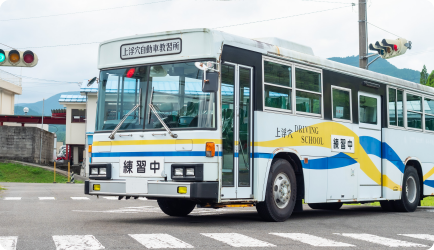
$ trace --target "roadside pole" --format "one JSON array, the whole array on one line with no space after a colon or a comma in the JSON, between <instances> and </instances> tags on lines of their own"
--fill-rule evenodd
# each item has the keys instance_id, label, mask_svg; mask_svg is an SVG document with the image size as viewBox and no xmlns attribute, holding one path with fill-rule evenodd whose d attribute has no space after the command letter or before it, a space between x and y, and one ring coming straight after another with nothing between
<instances>
[{"instance_id":1,"label":"roadside pole","mask_svg":"<svg viewBox=\"0 0 434 250\"><path fill-rule=\"evenodd\" d=\"M42 147L42 145L43 131L43 127L44 111L44 100L46 99L43 99L42 117L41 125L41 129L40 144L40 149L39 160L39 164L41 164Z\"/></svg>"},{"instance_id":2,"label":"roadside pole","mask_svg":"<svg viewBox=\"0 0 434 250\"><path fill-rule=\"evenodd\" d=\"M68 179L67 183L70 183L70 162L68 159Z\"/></svg>"},{"instance_id":3,"label":"roadside pole","mask_svg":"<svg viewBox=\"0 0 434 250\"><path fill-rule=\"evenodd\" d=\"M359 53L359 67L365 69L367 69L368 61L367 54L368 48L367 21L367 0L359 0Z\"/></svg>"},{"instance_id":4,"label":"roadside pole","mask_svg":"<svg viewBox=\"0 0 434 250\"><path fill-rule=\"evenodd\" d=\"M54 179L53 183L56 183L56 163L54 160Z\"/></svg>"}]
</instances>

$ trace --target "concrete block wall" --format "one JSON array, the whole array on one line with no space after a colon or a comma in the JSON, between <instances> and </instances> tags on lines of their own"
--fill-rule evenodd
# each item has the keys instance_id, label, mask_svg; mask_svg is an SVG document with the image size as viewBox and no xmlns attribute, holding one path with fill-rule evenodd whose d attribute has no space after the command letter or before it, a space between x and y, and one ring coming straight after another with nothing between
<instances>
[{"instance_id":1,"label":"concrete block wall","mask_svg":"<svg viewBox=\"0 0 434 250\"><path fill-rule=\"evenodd\" d=\"M28 162L49 165L53 160L54 134L51 133L36 127L22 127L0 126L0 159L17 160ZM39 159L41 140L42 135L42 142L41 163Z\"/></svg>"}]
</instances>

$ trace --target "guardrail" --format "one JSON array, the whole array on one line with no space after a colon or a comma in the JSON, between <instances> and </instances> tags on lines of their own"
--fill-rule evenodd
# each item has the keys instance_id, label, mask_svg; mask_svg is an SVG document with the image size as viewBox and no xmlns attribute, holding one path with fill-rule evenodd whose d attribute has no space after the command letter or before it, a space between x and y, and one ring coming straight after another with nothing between
<instances>
[{"instance_id":1,"label":"guardrail","mask_svg":"<svg viewBox=\"0 0 434 250\"><path fill-rule=\"evenodd\" d=\"M15 75L8 72L4 71L0 69L0 79L13 84L21 87L22 85L22 78L18 77Z\"/></svg>"}]
</instances>

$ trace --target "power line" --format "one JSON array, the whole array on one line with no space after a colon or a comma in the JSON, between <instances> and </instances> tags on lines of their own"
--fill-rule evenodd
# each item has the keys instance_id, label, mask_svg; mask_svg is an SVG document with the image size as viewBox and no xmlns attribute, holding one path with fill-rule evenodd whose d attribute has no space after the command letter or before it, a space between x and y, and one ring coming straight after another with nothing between
<instances>
[{"instance_id":1,"label":"power line","mask_svg":"<svg viewBox=\"0 0 434 250\"><path fill-rule=\"evenodd\" d=\"M82 83L80 82L73 82L63 81L53 80L37 78L33 77L25 76L20 76L4 70L1 71L3 71L17 77L22 78L26 78L36 80L45 81L61 83L75 83L73 84Z\"/></svg>"},{"instance_id":2,"label":"power line","mask_svg":"<svg viewBox=\"0 0 434 250\"><path fill-rule=\"evenodd\" d=\"M402 37L400 36L399 36L388 31L373 24L369 22L366 22L369 24L375 27L384 31L397 37Z\"/></svg>"},{"instance_id":3,"label":"power line","mask_svg":"<svg viewBox=\"0 0 434 250\"><path fill-rule=\"evenodd\" d=\"M5 46L10 48L14 49L16 49L12 47L2 43L0 43L1 44Z\"/></svg>"},{"instance_id":4,"label":"power line","mask_svg":"<svg viewBox=\"0 0 434 250\"><path fill-rule=\"evenodd\" d=\"M300 16L307 15L324 12L333 10L345 8L351 7L353 6L343 6L345 7L340 7L329 9L318 11L305 13L288 16L276 18L263 20L251 22L237 24L224 26L219 27L215 27L214 29L218 29L230 27L245 25L256 23L272 21L276 20L283 19Z\"/></svg>"},{"instance_id":5,"label":"power line","mask_svg":"<svg viewBox=\"0 0 434 250\"><path fill-rule=\"evenodd\" d=\"M41 48L56 47L72 46L83 45L90 44L101 43L99 42L89 42L87 43L83 43L71 44L55 45L42 46L38 47L31 47L21 48L19 49L35 48Z\"/></svg>"},{"instance_id":6,"label":"power line","mask_svg":"<svg viewBox=\"0 0 434 250\"><path fill-rule=\"evenodd\" d=\"M8 19L0 19L0 22L12 21L21 20L37 19L42 18L52 17L61 16L78 14L95 12L102 11L111 10L116 9L133 7L151 4L157 3L170 2L174 0L164 0L162 1L151 2L145 3L132 5L120 6L116 7L108 8L93 10L86 11L74 12L58 14L42 16L38 16L22 18Z\"/></svg>"}]
</instances>

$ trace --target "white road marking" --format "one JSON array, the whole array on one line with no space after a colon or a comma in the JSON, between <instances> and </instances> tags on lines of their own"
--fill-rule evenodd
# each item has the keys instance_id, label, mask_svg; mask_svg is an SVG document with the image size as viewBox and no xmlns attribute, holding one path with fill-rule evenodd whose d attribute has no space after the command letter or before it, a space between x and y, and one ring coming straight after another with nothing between
<instances>
[{"instance_id":1,"label":"white road marking","mask_svg":"<svg viewBox=\"0 0 434 250\"><path fill-rule=\"evenodd\" d=\"M335 241L312 235L301 233L270 233L270 234L282 237L291 239L293 240L302 242L313 246L334 247L354 247L354 245L349 244Z\"/></svg>"},{"instance_id":2,"label":"white road marking","mask_svg":"<svg viewBox=\"0 0 434 250\"><path fill-rule=\"evenodd\" d=\"M6 236L4 237L0 237L0 250L15 250L16 248L18 236Z\"/></svg>"},{"instance_id":3,"label":"white road marking","mask_svg":"<svg viewBox=\"0 0 434 250\"><path fill-rule=\"evenodd\" d=\"M103 213L138 213L142 212L147 213L162 213L162 211L160 209L153 206L141 206L139 207L128 207L117 209L101 211L91 210L73 210L71 211L78 212L84 212Z\"/></svg>"},{"instance_id":4,"label":"white road marking","mask_svg":"<svg viewBox=\"0 0 434 250\"><path fill-rule=\"evenodd\" d=\"M400 235L410 237L418 239L426 240L430 241L434 241L434 235L426 234L397 234Z\"/></svg>"},{"instance_id":5,"label":"white road marking","mask_svg":"<svg viewBox=\"0 0 434 250\"><path fill-rule=\"evenodd\" d=\"M275 245L259 240L240 234L236 233L202 233L202 235L206 236L225 243L234 247L275 247Z\"/></svg>"},{"instance_id":6,"label":"white road marking","mask_svg":"<svg viewBox=\"0 0 434 250\"><path fill-rule=\"evenodd\" d=\"M53 237L56 247L57 250L92 250L105 249L105 247L92 235L55 235Z\"/></svg>"},{"instance_id":7,"label":"white road marking","mask_svg":"<svg viewBox=\"0 0 434 250\"><path fill-rule=\"evenodd\" d=\"M345 233L339 234L341 233L335 233L335 234L344 236L359 240L367 241L369 242L378 244L390 247L428 247L428 246L420 244L409 242L393 239L384 237L376 236L378 235L364 234L353 234Z\"/></svg>"},{"instance_id":8,"label":"white road marking","mask_svg":"<svg viewBox=\"0 0 434 250\"><path fill-rule=\"evenodd\" d=\"M40 201L41 200L55 200L55 198L53 197L38 197Z\"/></svg>"},{"instance_id":9,"label":"white road marking","mask_svg":"<svg viewBox=\"0 0 434 250\"><path fill-rule=\"evenodd\" d=\"M71 199L76 200L89 200L89 198L87 197L71 197Z\"/></svg>"},{"instance_id":10,"label":"white road marking","mask_svg":"<svg viewBox=\"0 0 434 250\"><path fill-rule=\"evenodd\" d=\"M137 199L141 200L148 200L148 199L144 197L141 197Z\"/></svg>"},{"instance_id":11,"label":"white road marking","mask_svg":"<svg viewBox=\"0 0 434 250\"><path fill-rule=\"evenodd\" d=\"M118 197L112 196L104 196L106 197L101 197L108 200L118 200Z\"/></svg>"},{"instance_id":12,"label":"white road marking","mask_svg":"<svg viewBox=\"0 0 434 250\"><path fill-rule=\"evenodd\" d=\"M174 237L170 235L166 234L129 234L129 236L133 238L147 248L194 248L193 246Z\"/></svg>"},{"instance_id":13,"label":"white road marking","mask_svg":"<svg viewBox=\"0 0 434 250\"><path fill-rule=\"evenodd\" d=\"M5 197L4 200L21 200L21 197Z\"/></svg>"}]
</instances>

